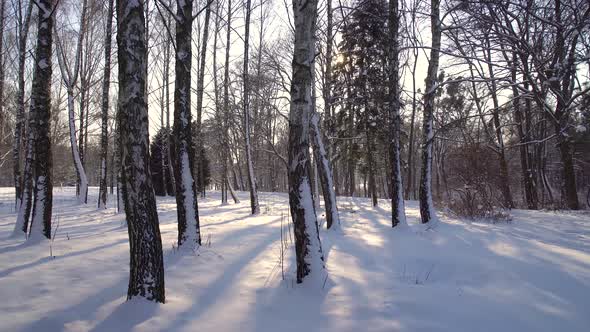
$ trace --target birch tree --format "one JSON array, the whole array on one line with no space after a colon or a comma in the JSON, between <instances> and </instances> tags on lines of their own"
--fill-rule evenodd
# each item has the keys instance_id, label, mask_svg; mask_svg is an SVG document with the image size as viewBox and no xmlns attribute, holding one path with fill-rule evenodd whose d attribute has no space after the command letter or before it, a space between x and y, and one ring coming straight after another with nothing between
<instances>
[{"instance_id":1,"label":"birch tree","mask_svg":"<svg viewBox=\"0 0 590 332\"><path fill-rule=\"evenodd\" d=\"M106 24L104 68L102 92L101 130L101 142L100 165L100 176L99 189L98 208L106 209L107 193L107 168L108 146L108 124L109 102L110 73L111 71L111 51L112 29L112 21L114 0L109 0L107 16L106 18L107 22Z\"/></svg>"},{"instance_id":2,"label":"birch tree","mask_svg":"<svg viewBox=\"0 0 590 332\"><path fill-rule=\"evenodd\" d=\"M324 259L319 234L319 229L311 189L310 172L311 164L309 152L310 122L313 109L312 91L313 87L315 48L315 34L317 15L317 0L292 0L295 31L290 98L288 159L289 202L294 228L297 269L297 283L302 283L305 278L309 278L314 282L322 282L325 274Z\"/></svg>"},{"instance_id":3,"label":"birch tree","mask_svg":"<svg viewBox=\"0 0 590 332\"><path fill-rule=\"evenodd\" d=\"M224 84L222 131L223 141L223 178L236 204L240 202L237 196L234 192L229 179L229 169L228 165L231 161L231 156L229 139L230 139L228 131L229 129L229 120L230 106L229 101L230 95L229 91L230 85L230 56L231 34L232 29L231 25L232 17L232 1L228 0L228 7L226 29L225 61L224 68Z\"/></svg>"},{"instance_id":4,"label":"birch tree","mask_svg":"<svg viewBox=\"0 0 590 332\"><path fill-rule=\"evenodd\" d=\"M164 270L161 239L155 197L149 172L149 144L147 98L146 94L147 78L147 46L145 35L144 0L117 0L116 6L117 16L117 43L119 90L118 106L119 110L121 170L122 191L130 244L130 273L127 297L129 299L138 296L157 302L165 302Z\"/></svg>"},{"instance_id":5,"label":"birch tree","mask_svg":"<svg viewBox=\"0 0 590 332\"><path fill-rule=\"evenodd\" d=\"M252 156L252 150L250 134L250 105L249 96L250 92L249 75L249 34L250 26L251 4L251 0L246 0L246 10L244 44L243 78L243 107L245 148L247 168L251 207L251 213L254 215L260 213L256 180Z\"/></svg>"},{"instance_id":6,"label":"birch tree","mask_svg":"<svg viewBox=\"0 0 590 332\"><path fill-rule=\"evenodd\" d=\"M15 190L15 206L18 211L17 220L13 232L13 236L16 236L22 232L27 233L31 204L32 182L32 171L26 169L26 159L32 156L32 146L26 141L25 132L25 64L27 54L26 50L32 11L32 1L29 1L25 8L23 8L23 0L16 1L16 16L18 52L17 76L18 86L16 101L17 105L16 121L13 144L13 175ZM21 159L25 159L25 163L24 168L21 173ZM23 151L25 151L25 157L21 156ZM23 143L27 143L26 148Z\"/></svg>"},{"instance_id":7,"label":"birch tree","mask_svg":"<svg viewBox=\"0 0 590 332\"><path fill-rule=\"evenodd\" d=\"M337 205L336 195L334 189L334 185L331 164L326 147L322 138L322 133L319 126L319 114L314 112L311 119L310 126L314 155L317 165L317 171L319 174L319 179L321 184L324 201L326 217L326 227L329 229L333 228L335 229L339 228L340 223Z\"/></svg>"},{"instance_id":8,"label":"birch tree","mask_svg":"<svg viewBox=\"0 0 590 332\"><path fill-rule=\"evenodd\" d=\"M178 245L182 246L185 242L192 246L201 245L196 185L192 172L194 160L192 138L191 93L191 76L192 60L191 41L193 15L192 17L193 4L192 0L177 1L176 24L176 51L174 105L174 115L173 136L175 153L174 168L175 177L178 226Z\"/></svg>"},{"instance_id":9,"label":"birch tree","mask_svg":"<svg viewBox=\"0 0 590 332\"><path fill-rule=\"evenodd\" d=\"M422 162L419 192L420 213L422 223L426 223L437 220L432 197L432 155L434 134L433 125L433 117L435 105L435 96L438 85L437 81L441 43L440 0L431 0L431 29L432 43L426 80L424 99L423 124L422 141Z\"/></svg>"},{"instance_id":10,"label":"birch tree","mask_svg":"<svg viewBox=\"0 0 590 332\"><path fill-rule=\"evenodd\" d=\"M401 125L400 108L399 85L399 5L398 0L389 0L389 39L390 47L388 51L389 61L388 60L389 84L389 107L390 143L390 164L392 175L392 187L391 191L392 211L392 227L396 227L399 224L406 225L404 202L403 197L403 190L400 148L400 135Z\"/></svg>"},{"instance_id":11,"label":"birch tree","mask_svg":"<svg viewBox=\"0 0 590 332\"><path fill-rule=\"evenodd\" d=\"M50 132L51 102L52 62L53 31L56 0L38 0L36 4L38 8L38 19L37 42L35 54L35 65L32 84L29 128L31 140L35 146L33 159L28 161L33 161L34 178L33 205L29 237L30 241L38 241L44 238L51 239L52 195L53 186L52 181L52 162Z\"/></svg>"},{"instance_id":12,"label":"birch tree","mask_svg":"<svg viewBox=\"0 0 590 332\"><path fill-rule=\"evenodd\" d=\"M80 71L83 44L86 27L87 0L83 0L80 25L73 67L68 61L68 57L65 53L63 44L58 35L56 33L57 45L57 56L63 82L67 92L67 99L71 150L79 185L79 189L77 193L78 202L83 203L87 203L88 185L88 181L85 169L83 164L76 132L75 115L75 108L74 104L75 98L75 91ZM84 130L83 125L79 129L81 136ZM83 118L82 111L79 119ZM84 143L80 140L80 145Z\"/></svg>"},{"instance_id":13,"label":"birch tree","mask_svg":"<svg viewBox=\"0 0 590 332\"><path fill-rule=\"evenodd\" d=\"M206 4L205 13L205 18L201 46L199 64L199 70L197 84L197 115L196 124L197 150L197 157L200 159L204 158L204 155L201 155L201 147L203 146L201 129L204 87L204 80L206 64L206 59L211 11L211 7L212 0L211 0ZM200 172L196 176L203 179L204 175ZM205 186L203 186L203 195L204 191Z\"/></svg>"}]
</instances>

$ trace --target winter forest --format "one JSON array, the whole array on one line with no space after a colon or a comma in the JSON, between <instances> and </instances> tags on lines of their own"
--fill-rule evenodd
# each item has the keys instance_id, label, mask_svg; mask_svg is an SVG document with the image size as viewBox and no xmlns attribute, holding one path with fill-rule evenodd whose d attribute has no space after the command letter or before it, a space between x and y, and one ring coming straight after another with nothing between
<instances>
[{"instance_id":1,"label":"winter forest","mask_svg":"<svg viewBox=\"0 0 590 332\"><path fill-rule=\"evenodd\" d=\"M0 0L0 298L0 331L588 331L590 299L590 2L581 0Z\"/></svg>"}]
</instances>

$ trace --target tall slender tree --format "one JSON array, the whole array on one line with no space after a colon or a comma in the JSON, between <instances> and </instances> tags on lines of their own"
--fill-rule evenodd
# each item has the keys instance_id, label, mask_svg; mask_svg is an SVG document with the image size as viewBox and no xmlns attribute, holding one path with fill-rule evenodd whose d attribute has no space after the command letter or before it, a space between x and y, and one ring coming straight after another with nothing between
<instances>
[{"instance_id":1,"label":"tall slender tree","mask_svg":"<svg viewBox=\"0 0 590 332\"><path fill-rule=\"evenodd\" d=\"M223 144L223 178L233 198L235 203L239 203L240 201L233 191L229 178L229 167L231 160L231 156L229 140L230 139L228 131L229 129L229 123L230 109L229 100L230 96L229 92L230 82L230 56L231 36L232 26L231 28L232 14L232 1L228 0L228 7L227 17L225 54L224 75L224 81L223 85L224 87L222 130Z\"/></svg>"},{"instance_id":2,"label":"tall slender tree","mask_svg":"<svg viewBox=\"0 0 590 332\"><path fill-rule=\"evenodd\" d=\"M199 62L199 68L197 84L197 112L196 127L195 127L197 142L196 141L197 149L197 157L199 158L198 163L201 164L205 156L200 154L205 150L201 148L203 146L201 128L204 90L204 82L206 63L206 59L210 21L211 12L212 10L211 1L207 2L205 10L205 21L204 23ZM200 171L197 175L198 178L203 178L204 174ZM201 189L204 195L205 190L204 184ZM203 167L198 167L198 169L203 170Z\"/></svg>"},{"instance_id":3,"label":"tall slender tree","mask_svg":"<svg viewBox=\"0 0 590 332\"><path fill-rule=\"evenodd\" d=\"M33 144L37 147L34 151L33 165L34 175L34 196L29 239L33 241L51 237L52 197L52 161L50 133L51 103L52 61L53 31L56 0L40 0L36 2L38 9L38 19L37 42L35 54L35 65L32 84L29 129Z\"/></svg>"},{"instance_id":4,"label":"tall slender tree","mask_svg":"<svg viewBox=\"0 0 590 332\"><path fill-rule=\"evenodd\" d=\"M324 260L319 234L319 230L311 187L310 175L311 164L309 150L310 122L313 110L313 102L312 97L315 50L315 35L317 15L317 0L292 0L295 28L294 51L292 64L291 97L289 120L288 171L289 193L289 201L291 214L294 225L295 245L297 268L297 283L302 283L305 277L317 281L322 281L325 273Z\"/></svg>"},{"instance_id":5,"label":"tall slender tree","mask_svg":"<svg viewBox=\"0 0 590 332\"><path fill-rule=\"evenodd\" d=\"M17 75L18 87L16 100L17 104L17 111L13 145L13 176L15 188L15 206L18 211L17 219L13 233L13 237L23 233L27 233L32 199L32 171L27 168L26 159L32 157L32 151L33 147L25 136L25 65L27 54L27 40L32 14L32 1L28 2L24 14L23 11L23 0L18 0L16 9L17 15L17 22L18 64ZM21 173L21 159L25 159L25 164ZM23 151L25 151L25 157L21 156ZM24 149L24 143L26 143L26 148ZM30 162L28 168L32 167Z\"/></svg>"},{"instance_id":6,"label":"tall slender tree","mask_svg":"<svg viewBox=\"0 0 590 332\"><path fill-rule=\"evenodd\" d=\"M433 117L434 113L436 92L438 85L437 80L440 54L441 40L440 0L431 0L431 27L432 43L426 80L424 99L423 129L422 136L422 163L419 193L419 198L421 219L422 223L426 223L437 220L432 197L432 155L434 135L433 124Z\"/></svg>"},{"instance_id":7,"label":"tall slender tree","mask_svg":"<svg viewBox=\"0 0 590 332\"><path fill-rule=\"evenodd\" d=\"M110 73L111 71L111 51L112 29L112 23L114 0L109 0L106 28L105 43L105 59L103 79L102 95L101 132L100 175L98 208L106 209L107 193L107 168L108 146L108 124L109 102Z\"/></svg>"},{"instance_id":8,"label":"tall slender tree","mask_svg":"<svg viewBox=\"0 0 590 332\"><path fill-rule=\"evenodd\" d=\"M174 168L176 183L176 193L178 228L178 241L179 247L186 243L192 246L201 244L196 185L192 172L194 161L192 138L191 92L192 42L193 0L185 0L177 3L176 22L176 51L174 105L174 117L173 136L175 153Z\"/></svg>"},{"instance_id":9,"label":"tall slender tree","mask_svg":"<svg viewBox=\"0 0 590 332\"><path fill-rule=\"evenodd\" d=\"M130 273L127 297L129 299L138 296L157 302L165 302L163 255L156 203L149 168L149 150L148 115L146 89L147 83L147 48L145 34L144 0L117 0L116 6L117 18L117 44L119 89L118 108L118 119L120 128L121 172L122 191L130 244Z\"/></svg>"},{"instance_id":10,"label":"tall slender tree","mask_svg":"<svg viewBox=\"0 0 590 332\"><path fill-rule=\"evenodd\" d=\"M245 148L250 197L251 205L251 213L254 215L260 212L255 172L253 162L250 129L250 103L249 99L250 93L249 70L249 37L251 9L251 0L246 0L246 13L245 24L244 47L243 76L243 108L244 126Z\"/></svg>"},{"instance_id":11,"label":"tall slender tree","mask_svg":"<svg viewBox=\"0 0 590 332\"><path fill-rule=\"evenodd\" d=\"M84 0L82 4L82 10L78 37L76 50L73 67L71 66L65 53L64 46L58 35L56 35L57 43L57 56L63 82L67 91L67 99L71 150L75 168L78 179L78 189L77 194L79 203L87 203L88 187L88 181L85 169L83 163L83 153L82 149L84 143L83 139L84 127L83 121L84 117L84 103L81 103L80 110L80 115L79 142L77 142L76 133L74 99L75 101L75 91L80 71L80 65L82 61L82 50L87 21L87 0Z\"/></svg>"},{"instance_id":12,"label":"tall slender tree","mask_svg":"<svg viewBox=\"0 0 590 332\"><path fill-rule=\"evenodd\" d=\"M402 169L401 170L400 142L401 121L400 110L399 81L399 0L389 0L389 48L388 53L389 59L388 63L389 83L389 106L390 144L390 164L392 175L392 187L391 191L392 211L392 227L402 224L406 224L405 211L403 196Z\"/></svg>"}]
</instances>

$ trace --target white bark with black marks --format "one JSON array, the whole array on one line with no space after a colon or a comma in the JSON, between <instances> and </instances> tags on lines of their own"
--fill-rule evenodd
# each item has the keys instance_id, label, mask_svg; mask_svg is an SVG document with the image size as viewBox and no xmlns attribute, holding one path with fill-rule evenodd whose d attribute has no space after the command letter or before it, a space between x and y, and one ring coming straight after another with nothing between
<instances>
[{"instance_id":1,"label":"white bark with black marks","mask_svg":"<svg viewBox=\"0 0 590 332\"><path fill-rule=\"evenodd\" d=\"M437 220L432 197L432 154L434 134L433 125L433 118L435 103L435 97L438 84L437 82L441 42L440 0L431 0L431 22L432 44L428 69L427 74L424 98L424 105L422 143L422 163L420 184L419 191L419 198L421 219L422 223L426 223Z\"/></svg>"},{"instance_id":2,"label":"white bark with black marks","mask_svg":"<svg viewBox=\"0 0 590 332\"><path fill-rule=\"evenodd\" d=\"M315 34L317 15L317 0L293 0L293 8L295 27L294 52L292 64L291 97L289 120L288 170L289 184L289 200L291 215L294 225L295 245L297 268L297 283L301 283L308 278L314 284L320 284L326 279L323 253L319 236L319 230L310 183L310 170L311 166L309 149L310 123L313 110L313 102L312 97L315 48Z\"/></svg>"},{"instance_id":3,"label":"white bark with black marks","mask_svg":"<svg viewBox=\"0 0 590 332\"><path fill-rule=\"evenodd\" d=\"M152 185L149 164L149 132L146 88L147 84L147 48L145 34L144 0L117 0L117 42L119 90L118 106L119 112L118 116L120 135L121 176L122 190L130 244L130 273L127 298L130 299L137 296L143 297L150 301L165 302L164 273L162 247L155 196Z\"/></svg>"}]
</instances>

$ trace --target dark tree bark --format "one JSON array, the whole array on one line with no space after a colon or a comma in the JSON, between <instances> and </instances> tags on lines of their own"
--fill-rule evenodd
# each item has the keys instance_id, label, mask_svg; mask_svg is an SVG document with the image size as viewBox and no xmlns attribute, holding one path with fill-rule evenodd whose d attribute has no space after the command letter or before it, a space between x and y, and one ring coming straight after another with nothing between
<instances>
[{"instance_id":1,"label":"dark tree bark","mask_svg":"<svg viewBox=\"0 0 590 332\"><path fill-rule=\"evenodd\" d=\"M51 238L52 196L52 161L50 133L52 64L52 54L54 15L54 10L58 0L38 0L38 22L37 43L35 55L35 66L32 83L30 116L29 129L32 133L33 140L35 147L43 147L34 149L34 197L29 239Z\"/></svg>"},{"instance_id":2,"label":"dark tree bark","mask_svg":"<svg viewBox=\"0 0 590 332\"><path fill-rule=\"evenodd\" d=\"M176 17L176 51L174 105L174 116L173 135L175 154L175 168L177 213L178 223L178 246L188 242L190 247L201 244L196 185L192 172L194 161L192 138L191 94L192 42L192 19L193 0L186 0L178 3Z\"/></svg>"},{"instance_id":3,"label":"dark tree bark","mask_svg":"<svg viewBox=\"0 0 590 332\"><path fill-rule=\"evenodd\" d=\"M246 0L246 18L245 25L244 48L243 79L243 101L244 123L245 148L248 179L251 205L251 213L254 215L259 213L260 209L258 199L257 185L252 156L252 149L250 135L250 106L249 95L250 91L249 76L249 35L251 6L251 0Z\"/></svg>"},{"instance_id":4,"label":"dark tree bark","mask_svg":"<svg viewBox=\"0 0 590 332\"><path fill-rule=\"evenodd\" d=\"M301 283L306 278L321 282L325 270L317 220L311 189L310 174L311 165L309 152L310 120L313 109L312 93L315 49L315 40L314 36L317 16L317 0L293 0L293 8L295 27L294 54L292 64L293 71L290 91L291 99L289 122L289 167L288 171L290 211L294 225L295 245L297 268L297 283Z\"/></svg>"},{"instance_id":5,"label":"dark tree bark","mask_svg":"<svg viewBox=\"0 0 590 332\"><path fill-rule=\"evenodd\" d=\"M422 163L419 193L419 198L421 219L422 223L427 223L433 220L437 220L432 198L432 155L434 135L433 128L433 120L435 96L438 85L437 81L441 42L440 0L431 0L431 22L432 44L429 63L426 80L426 84L424 98L424 103L422 149Z\"/></svg>"},{"instance_id":6,"label":"dark tree bark","mask_svg":"<svg viewBox=\"0 0 590 332\"><path fill-rule=\"evenodd\" d=\"M109 0L109 7L107 15L107 21L105 41L105 61L103 79L102 95L101 134L101 151L100 155L101 163L101 168L99 188L98 208L106 209L107 193L107 168L108 146L108 122L109 100L110 75L111 69L111 50L112 28L112 21L114 0Z\"/></svg>"},{"instance_id":7,"label":"dark tree bark","mask_svg":"<svg viewBox=\"0 0 590 332\"><path fill-rule=\"evenodd\" d=\"M147 49L145 34L144 0L117 0L117 28L119 95L118 101L119 113L121 157L122 166L121 175L122 190L130 243L130 274L127 299L137 296L144 297L150 301L165 302L164 273L161 239L155 198L149 168L149 148L148 117L146 89L147 83Z\"/></svg>"},{"instance_id":8,"label":"dark tree bark","mask_svg":"<svg viewBox=\"0 0 590 332\"><path fill-rule=\"evenodd\" d=\"M371 198L372 204L374 207L378 206L378 200L376 188L375 173L375 164L374 160L375 146L375 139L372 132L375 129L372 126L371 121L366 121L366 130L367 152L367 172L369 188L369 192L368 194Z\"/></svg>"},{"instance_id":9,"label":"dark tree bark","mask_svg":"<svg viewBox=\"0 0 590 332\"><path fill-rule=\"evenodd\" d=\"M538 200L534 175L531 168L531 163L528 150L528 140L524 128L524 118L522 114L520 94L518 87L514 84L512 88L513 96L513 102L512 102L515 120L517 128L517 132L520 144L519 148L521 165L521 174L524 186L524 192L525 200L528 209L538 209ZM517 56L514 52L511 63L511 78L512 82L517 82Z\"/></svg>"},{"instance_id":10,"label":"dark tree bark","mask_svg":"<svg viewBox=\"0 0 590 332\"><path fill-rule=\"evenodd\" d=\"M390 143L389 147L390 151L390 164L392 175L392 187L391 191L392 211L392 228L400 224L406 224L403 194L402 171L401 167L400 142L401 121L400 112L399 81L399 5L398 0L389 0L389 41L390 47L388 51L388 55L389 59L388 63L389 85L389 107Z\"/></svg>"},{"instance_id":11,"label":"dark tree bark","mask_svg":"<svg viewBox=\"0 0 590 332\"><path fill-rule=\"evenodd\" d=\"M494 70L492 65L491 48L490 40L488 35L486 35L487 50L484 49L484 54L486 55L488 63L488 70L490 77L490 91L492 98L494 108L493 111L493 123L496 136L499 161L500 189L502 193L505 207L506 208L510 209L514 207L512 196L509 184L509 177L508 166L506 158L504 142L501 124L499 114L499 104Z\"/></svg>"}]
</instances>

